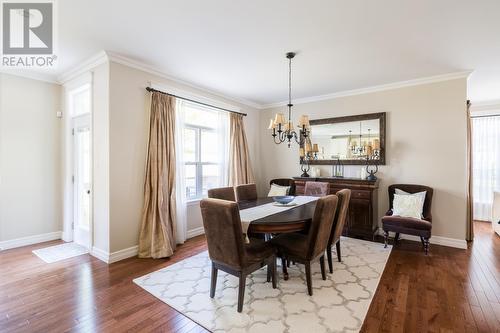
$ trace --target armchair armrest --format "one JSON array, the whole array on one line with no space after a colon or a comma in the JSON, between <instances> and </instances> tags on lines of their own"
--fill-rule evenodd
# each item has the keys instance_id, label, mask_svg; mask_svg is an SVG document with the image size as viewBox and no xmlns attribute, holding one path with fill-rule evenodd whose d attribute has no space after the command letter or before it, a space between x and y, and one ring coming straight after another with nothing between
<instances>
[{"instance_id":1,"label":"armchair armrest","mask_svg":"<svg viewBox=\"0 0 500 333\"><path fill-rule=\"evenodd\" d=\"M385 216L392 216L393 214L393 213L392 209L389 209L385 214Z\"/></svg>"}]
</instances>

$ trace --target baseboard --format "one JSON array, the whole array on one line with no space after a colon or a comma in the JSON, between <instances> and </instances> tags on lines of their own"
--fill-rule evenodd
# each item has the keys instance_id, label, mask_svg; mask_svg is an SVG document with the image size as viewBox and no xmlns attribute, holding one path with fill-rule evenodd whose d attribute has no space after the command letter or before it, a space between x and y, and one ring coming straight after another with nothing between
<instances>
[{"instance_id":1,"label":"baseboard","mask_svg":"<svg viewBox=\"0 0 500 333\"><path fill-rule=\"evenodd\" d=\"M10 240L2 241L0 243L0 250L5 250L34 244L39 243L55 240L61 239L62 235L62 231L53 232L25 237Z\"/></svg>"},{"instance_id":2,"label":"baseboard","mask_svg":"<svg viewBox=\"0 0 500 333\"><path fill-rule=\"evenodd\" d=\"M110 253L106 251L99 249L95 247L92 248L91 255L109 264L132 257L137 256L138 252L138 245L131 247L114 252Z\"/></svg>"},{"instance_id":3,"label":"baseboard","mask_svg":"<svg viewBox=\"0 0 500 333\"><path fill-rule=\"evenodd\" d=\"M463 240L445 237L439 236L432 236L429 241L432 244L462 249L467 249L467 241ZM420 242L420 237L417 236L401 234L399 238L409 240ZM383 235L383 229L379 227L378 231L379 235Z\"/></svg>"},{"instance_id":4,"label":"baseboard","mask_svg":"<svg viewBox=\"0 0 500 333\"><path fill-rule=\"evenodd\" d=\"M204 228L202 227L198 227L187 231L187 239L188 239L204 234Z\"/></svg>"}]
</instances>

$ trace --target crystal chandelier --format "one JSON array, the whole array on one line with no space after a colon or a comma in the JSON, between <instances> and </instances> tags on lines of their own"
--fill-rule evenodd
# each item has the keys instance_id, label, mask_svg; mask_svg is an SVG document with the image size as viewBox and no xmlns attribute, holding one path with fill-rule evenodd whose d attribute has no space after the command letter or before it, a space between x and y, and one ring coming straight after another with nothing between
<instances>
[{"instance_id":1,"label":"crystal chandelier","mask_svg":"<svg viewBox=\"0 0 500 333\"><path fill-rule=\"evenodd\" d=\"M295 55L295 52L287 52L286 57L289 61L289 95L287 107L288 107L288 119L286 120L283 113L277 113L273 119L270 119L270 123L268 129L272 130L272 136L275 143L280 144L287 141L289 148L290 146L293 138L301 147L310 133L309 117L306 115L302 115L299 119L298 127L300 130L299 134L295 131L292 120L292 109L293 105L291 101L291 62Z\"/></svg>"}]
</instances>

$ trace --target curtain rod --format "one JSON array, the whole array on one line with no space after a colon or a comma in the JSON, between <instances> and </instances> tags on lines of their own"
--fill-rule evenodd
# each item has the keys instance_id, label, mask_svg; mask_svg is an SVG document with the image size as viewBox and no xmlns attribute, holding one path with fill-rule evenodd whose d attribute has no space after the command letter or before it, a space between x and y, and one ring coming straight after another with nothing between
<instances>
[{"instance_id":1,"label":"curtain rod","mask_svg":"<svg viewBox=\"0 0 500 333\"><path fill-rule=\"evenodd\" d=\"M187 98L168 93L149 87L145 87L148 92L156 92L170 96L187 101L198 104L217 109L227 112L232 113L239 114L243 116L247 116L247 114L223 108L209 104L201 102Z\"/></svg>"},{"instance_id":2,"label":"curtain rod","mask_svg":"<svg viewBox=\"0 0 500 333\"><path fill-rule=\"evenodd\" d=\"M500 114L495 114L491 115L484 115L470 116L470 118L478 118L493 117L500 117Z\"/></svg>"}]
</instances>

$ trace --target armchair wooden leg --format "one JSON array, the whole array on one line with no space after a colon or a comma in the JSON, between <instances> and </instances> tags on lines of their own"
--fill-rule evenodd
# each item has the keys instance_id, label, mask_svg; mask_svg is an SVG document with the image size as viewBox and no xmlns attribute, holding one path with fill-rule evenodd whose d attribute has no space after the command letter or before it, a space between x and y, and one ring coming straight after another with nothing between
<instances>
[{"instance_id":1,"label":"armchair wooden leg","mask_svg":"<svg viewBox=\"0 0 500 333\"><path fill-rule=\"evenodd\" d=\"M310 262L306 262L305 264L306 278L308 293L311 297L313 295L312 286L311 269L311 264Z\"/></svg>"},{"instance_id":2,"label":"armchair wooden leg","mask_svg":"<svg viewBox=\"0 0 500 333\"><path fill-rule=\"evenodd\" d=\"M400 233L396 233L395 235L394 242L395 245L398 243L400 235Z\"/></svg>"},{"instance_id":3,"label":"armchair wooden leg","mask_svg":"<svg viewBox=\"0 0 500 333\"><path fill-rule=\"evenodd\" d=\"M281 258L282 264L282 268L284 279L284 280L288 280L289 275L288 277L287 266L287 260L283 255Z\"/></svg>"},{"instance_id":4,"label":"armchair wooden leg","mask_svg":"<svg viewBox=\"0 0 500 333\"><path fill-rule=\"evenodd\" d=\"M384 248L387 248L388 244L388 242L389 232L384 230Z\"/></svg>"},{"instance_id":5,"label":"armchair wooden leg","mask_svg":"<svg viewBox=\"0 0 500 333\"><path fill-rule=\"evenodd\" d=\"M329 272L332 273L333 273L333 269L332 254L332 249L331 245L328 245L327 248L326 253L327 251L327 259L329 268Z\"/></svg>"},{"instance_id":6,"label":"armchair wooden leg","mask_svg":"<svg viewBox=\"0 0 500 333\"><path fill-rule=\"evenodd\" d=\"M326 278L325 263L324 256L321 256L319 260L320 262L321 272L323 281L324 280L326 280Z\"/></svg>"},{"instance_id":7,"label":"armchair wooden leg","mask_svg":"<svg viewBox=\"0 0 500 333\"><path fill-rule=\"evenodd\" d=\"M341 254L340 239L339 239L336 244L336 249L338 261L341 262Z\"/></svg>"},{"instance_id":8,"label":"armchair wooden leg","mask_svg":"<svg viewBox=\"0 0 500 333\"><path fill-rule=\"evenodd\" d=\"M210 293L210 297L214 299L215 293L217 278L218 269L215 267L214 263L212 263L211 282Z\"/></svg>"},{"instance_id":9,"label":"armchair wooden leg","mask_svg":"<svg viewBox=\"0 0 500 333\"><path fill-rule=\"evenodd\" d=\"M428 255L429 247L429 238L424 238L424 247L425 255Z\"/></svg>"},{"instance_id":10,"label":"armchair wooden leg","mask_svg":"<svg viewBox=\"0 0 500 333\"><path fill-rule=\"evenodd\" d=\"M271 266L271 270L272 284L273 289L275 289L277 288L276 277L276 259L277 258L273 257L273 261Z\"/></svg>"},{"instance_id":11,"label":"armchair wooden leg","mask_svg":"<svg viewBox=\"0 0 500 333\"><path fill-rule=\"evenodd\" d=\"M242 312L243 302L244 302L244 298L246 283L246 276L243 274L241 274L239 278L239 282L238 301L237 312Z\"/></svg>"}]
</instances>

